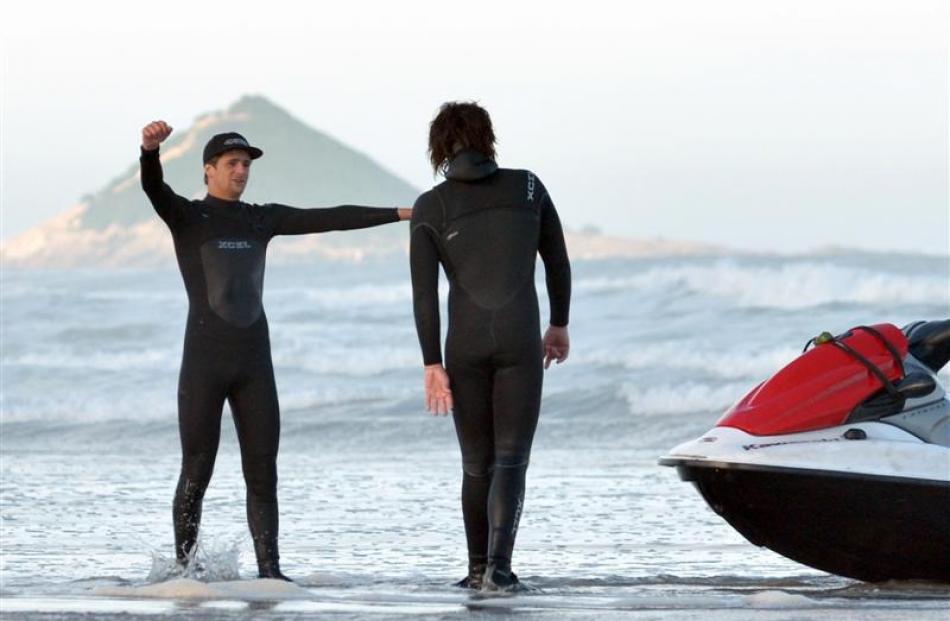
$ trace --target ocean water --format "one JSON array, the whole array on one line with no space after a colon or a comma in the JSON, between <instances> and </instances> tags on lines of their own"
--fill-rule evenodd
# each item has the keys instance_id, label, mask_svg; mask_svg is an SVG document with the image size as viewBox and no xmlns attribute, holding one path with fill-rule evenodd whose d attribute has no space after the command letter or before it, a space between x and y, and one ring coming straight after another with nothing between
<instances>
[{"instance_id":1,"label":"ocean water","mask_svg":"<svg viewBox=\"0 0 950 621\"><path fill-rule=\"evenodd\" d=\"M169 572L172 551L171 502L180 460L176 421L176 385L186 310L184 291L174 266L152 271L5 271L2 276L2 420L0 434L0 614L11 619L133 618L268 619L324 618L661 619L947 619L950 587L926 584L865 584L815 571L748 543L708 508L695 491L655 461L673 445L703 433L733 401L798 354L806 340L824 330L840 332L856 324L950 317L950 267L945 257L842 254L788 257L744 256L575 261L570 359L546 372L543 410L528 477L528 494L514 562L516 572L535 590L505 599L471 596L449 586L465 572L465 548L459 504L460 462L451 420L429 416L422 408L421 361L411 316L411 293L405 261L269 267L264 290L284 425L279 456L282 565L296 586L257 580L244 515L244 490L234 428L225 422L215 474L206 497L200 549L206 573L182 577Z\"/></svg>"}]
</instances>

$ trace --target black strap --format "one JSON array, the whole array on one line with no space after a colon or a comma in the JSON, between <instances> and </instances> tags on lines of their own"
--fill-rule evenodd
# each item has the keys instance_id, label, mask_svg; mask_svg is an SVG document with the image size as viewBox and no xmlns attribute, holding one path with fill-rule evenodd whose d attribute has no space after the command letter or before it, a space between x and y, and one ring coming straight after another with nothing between
<instances>
[{"instance_id":1,"label":"black strap","mask_svg":"<svg viewBox=\"0 0 950 621\"><path fill-rule=\"evenodd\" d=\"M824 332L806 342L803 353L812 345L832 344L858 361L867 368L869 372L879 380L884 388L892 397L902 398L897 389L880 368L864 356L843 342L843 338L852 334L853 330L862 330L871 334L882 343L891 355L900 372L901 378L906 374L900 354L890 341L877 330L867 326L857 326L843 335L831 337L830 333Z\"/></svg>"},{"instance_id":2,"label":"black strap","mask_svg":"<svg viewBox=\"0 0 950 621\"><path fill-rule=\"evenodd\" d=\"M887 392L894 398L901 398L900 394L892 382L887 377L880 368L873 363L860 353L856 351L845 343L835 338L831 343L857 360L864 366L880 381Z\"/></svg>"},{"instance_id":3,"label":"black strap","mask_svg":"<svg viewBox=\"0 0 950 621\"><path fill-rule=\"evenodd\" d=\"M857 326L854 330L863 330L875 336L886 348L892 356L893 359L899 370L902 377L905 375L902 359L899 353L892 343L885 338L878 330L868 326Z\"/></svg>"}]
</instances>

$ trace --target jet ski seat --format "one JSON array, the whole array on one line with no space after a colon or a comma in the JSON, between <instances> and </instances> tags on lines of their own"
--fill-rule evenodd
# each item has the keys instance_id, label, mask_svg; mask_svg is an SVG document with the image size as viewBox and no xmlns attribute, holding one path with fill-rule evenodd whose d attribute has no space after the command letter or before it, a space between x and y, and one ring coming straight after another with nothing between
<instances>
[{"instance_id":1,"label":"jet ski seat","mask_svg":"<svg viewBox=\"0 0 950 621\"><path fill-rule=\"evenodd\" d=\"M873 395L854 408L848 417L846 422L851 423L872 420L877 420L894 414L901 411L904 407L907 399L912 399L926 397L936 390L937 384L931 375L920 370L910 372L895 385L896 393L893 394L883 389Z\"/></svg>"}]
</instances>

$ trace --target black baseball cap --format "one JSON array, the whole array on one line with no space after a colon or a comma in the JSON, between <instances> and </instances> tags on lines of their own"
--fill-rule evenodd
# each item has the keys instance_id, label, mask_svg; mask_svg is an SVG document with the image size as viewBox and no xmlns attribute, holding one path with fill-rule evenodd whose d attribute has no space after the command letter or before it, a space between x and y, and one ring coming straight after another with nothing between
<instances>
[{"instance_id":1,"label":"black baseball cap","mask_svg":"<svg viewBox=\"0 0 950 621\"><path fill-rule=\"evenodd\" d=\"M232 150L242 150L247 152L252 160L259 158L264 154L261 149L251 146L243 136L235 132L229 132L214 135L205 146L203 152L203 163L208 163L210 160L224 152Z\"/></svg>"}]
</instances>

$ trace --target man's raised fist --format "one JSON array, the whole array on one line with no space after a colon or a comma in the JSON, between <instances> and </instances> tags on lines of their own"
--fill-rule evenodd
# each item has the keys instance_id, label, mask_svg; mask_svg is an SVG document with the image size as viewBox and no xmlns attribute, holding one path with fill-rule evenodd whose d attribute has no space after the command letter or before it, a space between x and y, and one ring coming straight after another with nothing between
<instances>
[{"instance_id":1,"label":"man's raised fist","mask_svg":"<svg viewBox=\"0 0 950 621\"><path fill-rule=\"evenodd\" d=\"M156 150L162 142L167 139L174 129L163 121L154 121L145 126L142 131L142 148L146 150Z\"/></svg>"}]
</instances>

